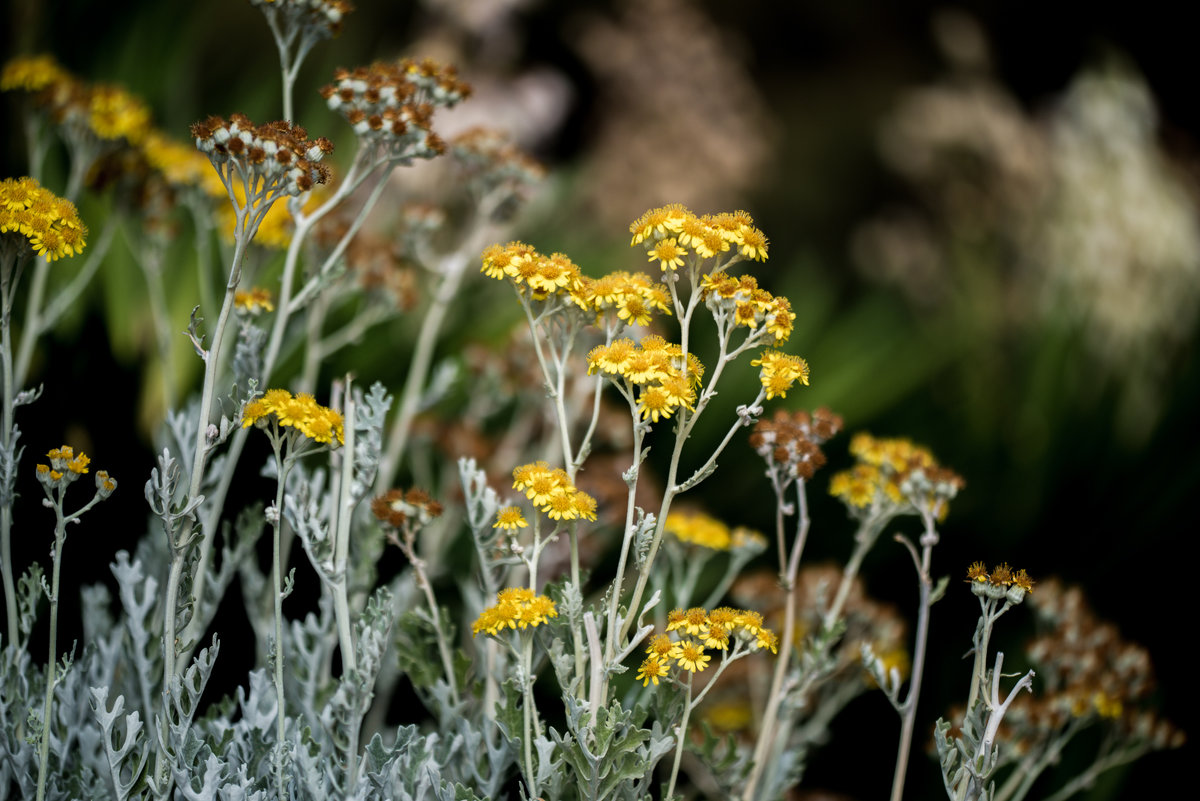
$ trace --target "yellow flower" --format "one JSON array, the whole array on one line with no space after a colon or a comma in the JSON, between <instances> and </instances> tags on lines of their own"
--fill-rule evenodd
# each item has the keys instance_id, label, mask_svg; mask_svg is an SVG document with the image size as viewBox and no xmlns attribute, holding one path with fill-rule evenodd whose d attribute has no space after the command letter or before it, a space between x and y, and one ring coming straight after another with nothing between
<instances>
[{"instance_id":1,"label":"yellow flower","mask_svg":"<svg viewBox=\"0 0 1200 801\"><path fill-rule=\"evenodd\" d=\"M760 375L760 382L766 390L766 398L770 400L777 396L786 398L786 392L798 381L805 386L809 386L809 367L802 358L774 351L764 351L760 358L751 361L752 366L761 366Z\"/></svg>"},{"instance_id":2,"label":"yellow flower","mask_svg":"<svg viewBox=\"0 0 1200 801\"><path fill-rule=\"evenodd\" d=\"M647 686L652 682L656 687L659 682L659 678L666 676L669 670L668 664L658 657L653 655L646 657L635 676L635 680L639 679L643 681L643 686Z\"/></svg>"},{"instance_id":3,"label":"yellow flower","mask_svg":"<svg viewBox=\"0 0 1200 801\"><path fill-rule=\"evenodd\" d=\"M714 550L728 550L732 544L729 528L722 522L708 515L700 513L671 512L667 517L664 528L682 542L697 545Z\"/></svg>"},{"instance_id":4,"label":"yellow flower","mask_svg":"<svg viewBox=\"0 0 1200 801\"><path fill-rule=\"evenodd\" d=\"M520 508L515 506L507 506L500 509L497 514L497 519L492 528L500 528L506 530L514 530L529 526Z\"/></svg>"},{"instance_id":5,"label":"yellow flower","mask_svg":"<svg viewBox=\"0 0 1200 801\"><path fill-rule=\"evenodd\" d=\"M708 625L707 612L704 608L698 607L694 607L688 609L684 614L684 623L680 628L687 634L693 636L698 636L704 628Z\"/></svg>"},{"instance_id":6,"label":"yellow flower","mask_svg":"<svg viewBox=\"0 0 1200 801\"><path fill-rule=\"evenodd\" d=\"M226 190L210 161L197 150L194 145L172 140L161 132L151 130L141 143L141 150L148 164L160 173L165 181L172 186L183 188L196 187L210 197L221 198L226 196Z\"/></svg>"},{"instance_id":7,"label":"yellow flower","mask_svg":"<svg viewBox=\"0 0 1200 801\"><path fill-rule=\"evenodd\" d=\"M650 418L652 422L657 423L661 418L666 419L670 417L677 405L672 400L666 391L660 386L650 386L643 389L639 394L638 401L642 419Z\"/></svg>"},{"instance_id":8,"label":"yellow flower","mask_svg":"<svg viewBox=\"0 0 1200 801\"><path fill-rule=\"evenodd\" d=\"M767 257L768 242L766 237L759 229L747 226L739 229L737 240L740 252L747 258L759 261L765 261Z\"/></svg>"},{"instance_id":9,"label":"yellow flower","mask_svg":"<svg viewBox=\"0 0 1200 801\"><path fill-rule=\"evenodd\" d=\"M270 290L259 287L255 287L249 290L236 290L234 299L235 307L246 311L252 314L257 314L262 311L273 312L275 308Z\"/></svg>"},{"instance_id":10,"label":"yellow flower","mask_svg":"<svg viewBox=\"0 0 1200 801\"><path fill-rule=\"evenodd\" d=\"M97 86L92 89L89 100L87 122L92 131L101 139L114 140L123 138L132 144L139 144L146 136L150 129L150 111L143 101L120 87L112 86Z\"/></svg>"},{"instance_id":11,"label":"yellow flower","mask_svg":"<svg viewBox=\"0 0 1200 801\"><path fill-rule=\"evenodd\" d=\"M630 231L633 235L631 246L642 242L649 238L660 238L669 232L679 232L691 220L695 219L694 214L688 209L680 204L673 204L666 206L649 210L630 225Z\"/></svg>"},{"instance_id":12,"label":"yellow flower","mask_svg":"<svg viewBox=\"0 0 1200 801\"><path fill-rule=\"evenodd\" d=\"M778 645L778 638L774 632L769 629L764 628L760 628L756 636L756 648L768 648L772 653L777 653Z\"/></svg>"},{"instance_id":13,"label":"yellow flower","mask_svg":"<svg viewBox=\"0 0 1200 801\"><path fill-rule=\"evenodd\" d=\"M648 252L649 256L648 261L658 260L663 271L675 269L684 265L683 257L687 255L687 250L679 246L675 238L669 238L661 241Z\"/></svg>"},{"instance_id":14,"label":"yellow flower","mask_svg":"<svg viewBox=\"0 0 1200 801\"><path fill-rule=\"evenodd\" d=\"M577 490L572 497L573 504L575 513L578 518L590 521L596 521L597 517L596 513L597 505L596 499L584 492Z\"/></svg>"},{"instance_id":15,"label":"yellow flower","mask_svg":"<svg viewBox=\"0 0 1200 801\"><path fill-rule=\"evenodd\" d=\"M702 672L707 666L711 658L704 650L702 645L689 641L681 643L679 654L676 659L678 666L690 672Z\"/></svg>"}]
</instances>

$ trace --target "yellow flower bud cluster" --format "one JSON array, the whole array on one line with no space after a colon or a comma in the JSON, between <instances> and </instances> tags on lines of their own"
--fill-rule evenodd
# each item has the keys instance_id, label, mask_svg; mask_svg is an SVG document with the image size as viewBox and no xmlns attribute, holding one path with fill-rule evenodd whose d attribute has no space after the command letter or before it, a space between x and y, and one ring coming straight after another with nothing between
<instances>
[{"instance_id":1,"label":"yellow flower bud cluster","mask_svg":"<svg viewBox=\"0 0 1200 801\"><path fill-rule=\"evenodd\" d=\"M319 405L311 395L303 393L294 396L285 389L273 389L267 391L264 395L246 404L241 415L243 428L253 425L264 427L272 423L280 427L291 428L317 443L343 443L343 420L341 412Z\"/></svg>"},{"instance_id":2,"label":"yellow flower bud cluster","mask_svg":"<svg viewBox=\"0 0 1200 801\"><path fill-rule=\"evenodd\" d=\"M89 471L90 459L84 452L75 453L72 447L64 445L48 451L47 456L50 464L36 464L36 473L38 481L43 484L47 492L54 488L64 488ZM116 490L117 482L105 471L98 471L95 475L96 493L103 499L108 497Z\"/></svg>"},{"instance_id":3,"label":"yellow flower bud cluster","mask_svg":"<svg viewBox=\"0 0 1200 801\"><path fill-rule=\"evenodd\" d=\"M513 474L513 488L523 492L536 508L554 520L569 520L582 519L596 521L596 500L591 496L577 489L571 482L565 470L558 468L551 469L545 461L515 467ZM523 518L509 512L496 523L508 529L522 526Z\"/></svg>"},{"instance_id":4,"label":"yellow flower bud cluster","mask_svg":"<svg viewBox=\"0 0 1200 801\"><path fill-rule=\"evenodd\" d=\"M0 234L16 234L9 241L25 238L34 252L50 261L80 253L86 245L87 229L80 220L74 204L47 191L34 178L25 177L17 179L4 179L0 184Z\"/></svg>"},{"instance_id":5,"label":"yellow flower bud cluster","mask_svg":"<svg viewBox=\"0 0 1200 801\"><path fill-rule=\"evenodd\" d=\"M557 617L556 605L548 596L535 594L532 589L512 587L499 591L497 595L497 604L484 610L472 626L473 637L481 632L495 637L505 629L526 629L547 623L550 618Z\"/></svg>"}]
</instances>

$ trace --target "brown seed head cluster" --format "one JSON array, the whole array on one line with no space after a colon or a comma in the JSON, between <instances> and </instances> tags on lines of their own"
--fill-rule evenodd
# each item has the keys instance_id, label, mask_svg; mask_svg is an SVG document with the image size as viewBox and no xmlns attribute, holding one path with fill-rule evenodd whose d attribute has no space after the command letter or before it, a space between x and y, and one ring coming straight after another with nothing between
<instances>
[{"instance_id":1,"label":"brown seed head cluster","mask_svg":"<svg viewBox=\"0 0 1200 801\"><path fill-rule=\"evenodd\" d=\"M491 128L477 127L468 130L453 139L450 144L450 151L453 157L471 177L483 183L484 192L503 185L509 185L514 189L537 184L545 175L545 169L521 150L502 132Z\"/></svg>"},{"instance_id":2,"label":"brown seed head cluster","mask_svg":"<svg viewBox=\"0 0 1200 801\"><path fill-rule=\"evenodd\" d=\"M227 176L227 168L233 166L252 187L260 178L263 182L265 194L278 189L294 196L312 189L314 185L326 183L330 176L329 168L320 161L334 150L332 143L324 137L309 141L306 129L287 121L279 121L257 126L243 114L235 113L227 120L216 115L191 125L191 132L200 151L207 155L223 176Z\"/></svg>"},{"instance_id":3,"label":"brown seed head cluster","mask_svg":"<svg viewBox=\"0 0 1200 801\"><path fill-rule=\"evenodd\" d=\"M393 489L371 500L371 509L376 518L387 525L397 529L402 528L410 521L423 525L442 514L443 507L424 490L416 488L407 490Z\"/></svg>"},{"instance_id":4,"label":"brown seed head cluster","mask_svg":"<svg viewBox=\"0 0 1200 801\"><path fill-rule=\"evenodd\" d=\"M819 446L840 432L843 419L826 408L820 408L811 414L803 410L789 413L785 410L777 410L772 420L760 420L755 426L749 442L767 463L769 470L781 472L780 478L793 479L798 477L807 480L812 478L816 470L825 464L826 458Z\"/></svg>"},{"instance_id":5,"label":"brown seed head cluster","mask_svg":"<svg viewBox=\"0 0 1200 801\"><path fill-rule=\"evenodd\" d=\"M1019 695L1006 714L999 734L1021 754L1040 754L1069 726L1090 722L1105 725L1116 749L1144 747L1155 750L1180 747L1186 740L1184 732L1160 717L1148 704L1155 683L1149 653L1141 646L1123 639L1114 625L1096 618L1079 587L1066 587L1054 577L1039 583L1037 592L1027 598L1044 632L1026 646L1026 655L1037 669L1038 693ZM974 577L972 581L991 581Z\"/></svg>"},{"instance_id":6,"label":"brown seed head cluster","mask_svg":"<svg viewBox=\"0 0 1200 801\"><path fill-rule=\"evenodd\" d=\"M343 0L249 0L250 4L260 8L268 16L283 15L285 24L291 29L298 29L321 38L330 38L340 33L343 17L355 9L352 4Z\"/></svg>"},{"instance_id":7,"label":"brown seed head cluster","mask_svg":"<svg viewBox=\"0 0 1200 801\"><path fill-rule=\"evenodd\" d=\"M442 67L429 60L418 63L407 59L397 63L379 62L352 70L340 69L335 72L334 81L320 90L330 108L345 117L358 137L379 143L391 158L407 161L418 158L431 158L445 152L445 144L431 129L433 111L439 107L452 107L470 94L470 87L459 79L452 67Z\"/></svg>"}]
</instances>

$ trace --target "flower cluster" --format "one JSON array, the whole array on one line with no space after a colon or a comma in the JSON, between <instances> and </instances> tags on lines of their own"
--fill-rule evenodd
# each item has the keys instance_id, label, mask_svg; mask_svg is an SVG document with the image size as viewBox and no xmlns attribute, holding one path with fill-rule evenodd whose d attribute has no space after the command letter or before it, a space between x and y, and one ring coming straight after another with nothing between
<instances>
[{"instance_id":1,"label":"flower cluster","mask_svg":"<svg viewBox=\"0 0 1200 801\"><path fill-rule=\"evenodd\" d=\"M1020 603L1027 593L1033 593L1034 581L1023 568L1015 571L1006 563L1002 563L989 572L983 562L975 562L969 567L966 580L971 583L972 592L981 597L998 599L1003 598L1014 604Z\"/></svg>"},{"instance_id":2,"label":"flower cluster","mask_svg":"<svg viewBox=\"0 0 1200 801\"><path fill-rule=\"evenodd\" d=\"M671 314L671 298L667 289L662 283L656 283L645 273L631 273L624 271L615 271L596 279L585 276L571 293L571 298L577 306L585 311L594 313L598 321L603 315L615 312L617 319L629 325L645 326L651 322L652 314L656 312Z\"/></svg>"},{"instance_id":3,"label":"flower cluster","mask_svg":"<svg viewBox=\"0 0 1200 801\"><path fill-rule=\"evenodd\" d=\"M176 140L157 130L151 130L141 142L140 149L148 165L157 172L168 185L177 190L199 189L202 193L210 197L224 197L226 193L224 186L214 171L209 161L192 146Z\"/></svg>"},{"instance_id":4,"label":"flower cluster","mask_svg":"<svg viewBox=\"0 0 1200 801\"><path fill-rule=\"evenodd\" d=\"M285 17L285 21L291 26L312 32L323 38L330 38L340 33L343 17L355 9L352 4L343 0L250 0L251 5L261 8L265 14L272 15L281 12Z\"/></svg>"},{"instance_id":5,"label":"flower cluster","mask_svg":"<svg viewBox=\"0 0 1200 801\"><path fill-rule=\"evenodd\" d=\"M750 437L750 444L767 463L769 474L775 474L779 484L800 478L808 481L827 460L820 446L839 432L842 426L842 418L826 408L821 408L810 414L802 409L789 414L786 410L777 410L772 420L759 420Z\"/></svg>"},{"instance_id":6,"label":"flower cluster","mask_svg":"<svg viewBox=\"0 0 1200 801\"><path fill-rule=\"evenodd\" d=\"M92 88L88 98L88 117L89 127L102 140L115 140L124 139L137 146L149 133L151 120L150 110L142 100L121 87L110 85L101 85Z\"/></svg>"},{"instance_id":7,"label":"flower cluster","mask_svg":"<svg viewBox=\"0 0 1200 801\"><path fill-rule=\"evenodd\" d=\"M82 251L86 243L87 230L80 220L74 204L47 191L35 179L24 177L19 179L4 179L0 184L0 234L13 233L16 237L0 237L0 241L7 240L10 247L13 239L25 238L34 252L50 261L66 256L72 256Z\"/></svg>"},{"instance_id":8,"label":"flower cluster","mask_svg":"<svg viewBox=\"0 0 1200 801\"><path fill-rule=\"evenodd\" d=\"M507 186L514 193L540 182L545 174L544 168L518 148L505 133L491 128L475 127L464 132L450 141L450 152L455 161L479 189L481 196L500 186Z\"/></svg>"},{"instance_id":9,"label":"flower cluster","mask_svg":"<svg viewBox=\"0 0 1200 801\"><path fill-rule=\"evenodd\" d=\"M523 492L533 505L553 520L583 520L596 521L596 502L594 498L578 489L572 484L565 470L558 468L551 469L545 461L519 466L513 470L513 488ZM497 526L508 529L520 527L522 520L509 511L504 517L498 517Z\"/></svg>"},{"instance_id":10,"label":"flower cluster","mask_svg":"<svg viewBox=\"0 0 1200 801\"><path fill-rule=\"evenodd\" d=\"M343 419L340 412L317 404L313 396L303 393L293 396L289 391L281 389L270 389L262 396L247 403L242 411L243 427L255 426L262 428L272 425L294 429L302 435L318 443L343 443Z\"/></svg>"},{"instance_id":11,"label":"flower cluster","mask_svg":"<svg viewBox=\"0 0 1200 801\"><path fill-rule=\"evenodd\" d=\"M251 194L266 197L282 192L295 196L329 180L329 168L320 161L334 149L332 143L323 137L310 141L306 130L285 120L257 126L244 115L235 112L228 121L218 116L213 116L190 126L197 148L211 160L227 186L232 184L231 170L236 169L244 184L254 190Z\"/></svg>"},{"instance_id":12,"label":"flower cluster","mask_svg":"<svg viewBox=\"0 0 1200 801\"><path fill-rule=\"evenodd\" d=\"M37 479L44 487L48 494L54 488L64 488L89 471L90 458L82 452L76 454L71 446L64 445L59 448L52 449L46 454L50 464L37 464L36 469ZM95 475L96 490L101 499L107 498L116 490L117 482L105 471L98 471Z\"/></svg>"},{"instance_id":13,"label":"flower cluster","mask_svg":"<svg viewBox=\"0 0 1200 801\"><path fill-rule=\"evenodd\" d=\"M334 82L322 88L321 93L330 108L342 115L362 139L382 145L390 157L400 159L431 158L445 152L445 144L430 128L435 107L452 107L470 94L470 86L458 79L453 67L442 67L429 59L418 63L407 59L397 63L379 62L352 70L339 69L335 74Z\"/></svg>"},{"instance_id":14,"label":"flower cluster","mask_svg":"<svg viewBox=\"0 0 1200 801\"><path fill-rule=\"evenodd\" d=\"M18 91L37 92L58 83L70 80L70 74L58 64L54 58L46 53L35 56L18 57L8 61L0 72L0 91Z\"/></svg>"},{"instance_id":15,"label":"flower cluster","mask_svg":"<svg viewBox=\"0 0 1200 801\"><path fill-rule=\"evenodd\" d=\"M835 474L831 481L830 494L842 499L853 512L870 514L886 510L893 514L908 512L927 513L942 520L948 510L948 503L966 483L960 476L948 468L939 466L930 451L905 439L878 439L861 432L852 439L849 451L857 457L857 464L850 470Z\"/></svg>"},{"instance_id":16,"label":"flower cluster","mask_svg":"<svg viewBox=\"0 0 1200 801\"><path fill-rule=\"evenodd\" d=\"M482 272L489 277L499 280L508 279L521 293L527 288L534 299L539 300L561 293L571 295L582 287L583 279L579 268L565 254L557 253L547 257L541 254L529 245L515 241L504 245L494 244L485 249L482 256Z\"/></svg>"},{"instance_id":17,"label":"flower cluster","mask_svg":"<svg viewBox=\"0 0 1200 801\"><path fill-rule=\"evenodd\" d=\"M654 636L646 650L647 655L643 661L635 678L642 680L644 687L651 683L657 685L659 679L668 675L672 664L686 672L703 672L711 660L710 650L726 652L740 643L753 652L765 647L775 653L778 648L778 639L774 632L764 626L761 614L751 611L722 607L709 611L698 606L687 610L675 609L668 614L667 633ZM675 631L676 640L669 635Z\"/></svg>"},{"instance_id":18,"label":"flower cluster","mask_svg":"<svg viewBox=\"0 0 1200 801\"><path fill-rule=\"evenodd\" d=\"M19 90L35 93L34 101L37 106L46 110L55 123L105 142L125 141L134 145L140 144L150 131L150 111L144 101L121 87L102 84L89 84L76 78L58 64L50 55L40 55L31 57L19 57L8 62L0 73L0 90L7 91Z\"/></svg>"},{"instance_id":19,"label":"flower cluster","mask_svg":"<svg viewBox=\"0 0 1200 801\"><path fill-rule=\"evenodd\" d=\"M671 298L667 288L641 272L614 271L599 278L584 277L579 269L566 255L559 253L545 256L527 244L513 241L504 245L494 244L483 251L481 272L498 280L508 280L522 295L527 291L534 300L545 300L552 297L561 297L580 310L593 314L597 324L603 316L615 314L616 320L627 325L647 326L655 313L671 314Z\"/></svg>"},{"instance_id":20,"label":"flower cluster","mask_svg":"<svg viewBox=\"0 0 1200 801\"><path fill-rule=\"evenodd\" d=\"M630 225L631 246L642 244L651 262L657 261L664 272L673 271L685 265L685 259L691 267L697 266L700 260L709 259L732 250L734 254L724 264L728 264L740 259L766 260L768 247L767 237L754 226L752 217L744 211L698 216L679 203L649 210Z\"/></svg>"},{"instance_id":21,"label":"flower cluster","mask_svg":"<svg viewBox=\"0 0 1200 801\"><path fill-rule=\"evenodd\" d=\"M627 388L638 387L637 402L642 418L657 422L662 418L668 418L681 406L694 410L696 394L704 372L703 366L694 354L688 353L685 361L681 347L656 335L648 335L636 344L625 337L609 344L595 347L588 354L588 375L600 372L614 379L618 377L624 381Z\"/></svg>"},{"instance_id":22,"label":"flower cluster","mask_svg":"<svg viewBox=\"0 0 1200 801\"><path fill-rule=\"evenodd\" d=\"M803 358L780 352L767 350L763 352L759 358L751 361L751 366L760 366L760 382L766 393L766 399L770 400L777 396L786 398L786 394L797 381L805 386L809 386L809 366Z\"/></svg>"},{"instance_id":23,"label":"flower cluster","mask_svg":"<svg viewBox=\"0 0 1200 801\"><path fill-rule=\"evenodd\" d=\"M665 521L664 530L673 535L681 542L719 551L728 551L753 543L766 544L762 535L744 527L737 527L731 530L726 524L708 515L698 512L671 512Z\"/></svg>"},{"instance_id":24,"label":"flower cluster","mask_svg":"<svg viewBox=\"0 0 1200 801\"><path fill-rule=\"evenodd\" d=\"M489 635L496 636L505 629L526 629L547 623L550 618L558 617L555 604L548 596L536 594L531 589L512 587L498 591L497 604L484 610L472 626L473 637L483 632Z\"/></svg>"},{"instance_id":25,"label":"flower cluster","mask_svg":"<svg viewBox=\"0 0 1200 801\"><path fill-rule=\"evenodd\" d=\"M273 312L275 308L271 291L261 287L254 287L248 290L236 290L234 300L235 308L252 315L257 315L262 312Z\"/></svg>"},{"instance_id":26,"label":"flower cluster","mask_svg":"<svg viewBox=\"0 0 1200 801\"><path fill-rule=\"evenodd\" d=\"M704 277L701 281L702 294L708 307L716 316L730 315L736 326L743 327L756 331L763 324L778 345L790 338L796 316L791 307L790 301L784 296L776 296L758 286L757 281L753 276L745 275L735 278L729 275L723 270L718 270Z\"/></svg>"},{"instance_id":27,"label":"flower cluster","mask_svg":"<svg viewBox=\"0 0 1200 801\"><path fill-rule=\"evenodd\" d=\"M411 521L424 526L443 513L443 506L431 497L429 493L419 488L413 488L408 490L393 489L371 500L371 511L378 520L396 529L402 528Z\"/></svg>"}]
</instances>

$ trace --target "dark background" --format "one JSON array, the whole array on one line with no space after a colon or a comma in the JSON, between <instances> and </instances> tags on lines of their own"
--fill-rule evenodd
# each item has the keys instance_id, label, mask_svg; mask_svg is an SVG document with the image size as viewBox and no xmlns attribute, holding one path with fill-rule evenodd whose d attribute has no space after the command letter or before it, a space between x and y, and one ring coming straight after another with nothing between
<instances>
[{"instance_id":1,"label":"dark background","mask_svg":"<svg viewBox=\"0 0 1200 801\"><path fill-rule=\"evenodd\" d=\"M838 403L850 429L916 439L965 476L969 485L953 507L935 556L935 570L957 577L974 559L1025 566L1035 577L1054 574L1084 585L1097 612L1151 651L1160 681L1158 699L1165 716L1183 726L1194 709L1180 637L1190 631L1191 577L1183 544L1196 534L1193 494L1200 481L1194 413L1200 393L1194 337L1174 354L1162 412L1149 431L1132 440L1114 432L1119 382L1081 391L1062 373L1041 442L1022 445L1014 420L1045 395L1029 396L1020 365L1041 343L1034 335L922 369L920 380L898 390L887 374L861 379L850 399L820 385L853 365L817 359L822 352L855 359L855 350L795 338L790 346L813 363L813 388L787 403ZM880 162L877 127L902 92L946 74L929 26L941 3L749 2L697 4L739 47L737 54L770 110L775 142L769 167L740 200L771 238L771 260L760 274L765 286L793 297L791 287L826 293L825 312L862 319L854 346L903 333L916 345L931 332L898 295L861 277L850 264L849 241L856 224L883 207L912 200L911 190ZM140 3L98 4L83 2L11 3L5 12L4 57L47 50L78 76L121 83L146 98L162 127L184 138L187 124L207 114L244 110L256 120L278 114L274 48L258 11L236 0L195 4ZM994 76L1032 116L1041 112L1085 68L1122 58L1140 72L1160 106L1160 142L1186 175L1193 175L1200 115L1195 102L1194 29L1186 24L1185 4L959 3L977 19L991 44ZM82 436L94 464L123 481L118 495L91 514L69 541L64 580L80 583L104 578L104 563L139 537L145 513L140 487L153 460L150 442L133 434L141 390L137 348L101 345L110 334L97 301L44 345L40 376L47 395L20 416L29 465L49 448ZM507 69L550 68L572 87L567 114L553 136L536 144L538 156L566 176L581 175L605 114L603 78L592 72L573 41L583 24L619 15L609 3L534 3L510 17L515 37ZM321 112L311 88L327 81L330 68L420 51L412 43L441 17L423 5L360 2L340 38L317 47L299 78L297 112L303 122ZM862 798L880 797L889 787L897 722L882 698L868 694L834 725L834 745L813 759L805 783ZM952 581L949 599L936 606L917 736L962 692L975 603ZM734 444L722 482L728 493L704 492L714 514L768 528L770 501L748 446ZM1156 797L1178 788L1191 749L1152 755L1103 779L1089 798ZM622 251L625 233L580 214L575 234L546 223L522 234L544 251L564 246L581 265ZM870 592L911 613L917 595L900 547L883 542L864 568ZM812 558L846 558L850 526L834 502L816 499ZM18 509L17 567L46 556L52 523L37 534L39 488L30 480ZM999 357L1015 374L988 390L985 410L963 380L964 362ZM23 148L11 98L4 97L3 174L21 175ZM916 757L910 770L909 798L940 797L935 768ZM1001 637L1013 652L1031 629L1019 612L1004 618ZM844 441L828 446L834 468L847 466ZM309 126L317 133L340 131L327 116ZM851 769L850 740L858 757L879 770ZM398 388L403 374L374 376ZM638 269L638 255L611 268ZM77 636L67 622L61 645Z\"/></svg>"}]
</instances>

